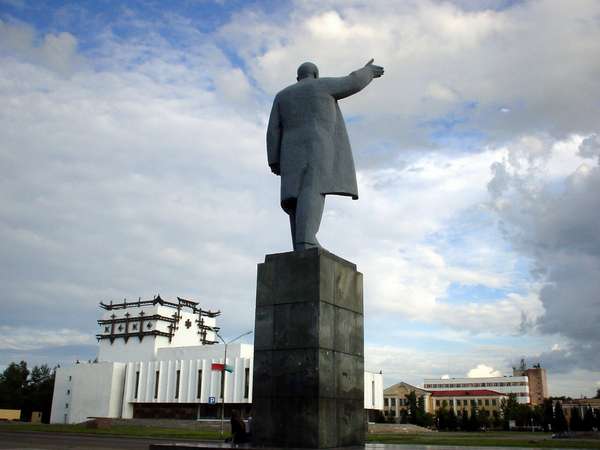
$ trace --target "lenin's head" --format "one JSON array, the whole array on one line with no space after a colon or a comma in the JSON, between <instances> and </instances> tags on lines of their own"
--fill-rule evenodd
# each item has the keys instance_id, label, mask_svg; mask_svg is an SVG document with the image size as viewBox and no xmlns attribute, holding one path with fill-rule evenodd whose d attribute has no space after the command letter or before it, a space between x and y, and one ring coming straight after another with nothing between
<instances>
[{"instance_id":1,"label":"lenin's head","mask_svg":"<svg viewBox=\"0 0 600 450\"><path fill-rule=\"evenodd\" d=\"M300 65L297 71L297 82L305 78L319 78L319 71L317 67L314 63L309 62L305 62Z\"/></svg>"}]
</instances>

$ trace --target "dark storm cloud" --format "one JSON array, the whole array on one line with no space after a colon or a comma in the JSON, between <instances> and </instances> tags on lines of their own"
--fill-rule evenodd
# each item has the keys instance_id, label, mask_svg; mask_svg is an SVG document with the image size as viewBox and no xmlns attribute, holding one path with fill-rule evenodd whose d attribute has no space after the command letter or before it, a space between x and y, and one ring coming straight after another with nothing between
<instances>
[{"instance_id":1,"label":"dark storm cloud","mask_svg":"<svg viewBox=\"0 0 600 450\"><path fill-rule=\"evenodd\" d=\"M502 163L496 163L492 166L493 178L487 186L494 199L494 206L501 220L506 235L516 249L531 259L533 263L533 272L543 284L539 294L545 311L536 324L539 331L549 335L559 335L568 338L567 348L544 353L539 356L543 363L557 370L566 371L576 367L592 370L600 370L600 289L600 186L600 167L583 164L566 179L543 182L535 177L540 174L523 167L521 175L515 173L515 167L521 164L535 166L535 158L526 163L511 163L509 158ZM593 136L583 140L579 148L579 154L588 157L597 156L591 142Z\"/></svg>"}]
</instances>

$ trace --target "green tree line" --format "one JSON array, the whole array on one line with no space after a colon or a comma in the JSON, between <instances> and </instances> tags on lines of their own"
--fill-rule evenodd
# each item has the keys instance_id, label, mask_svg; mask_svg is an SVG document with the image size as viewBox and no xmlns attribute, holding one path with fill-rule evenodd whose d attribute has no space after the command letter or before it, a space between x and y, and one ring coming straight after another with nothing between
<instances>
[{"instance_id":1,"label":"green tree line","mask_svg":"<svg viewBox=\"0 0 600 450\"><path fill-rule=\"evenodd\" d=\"M37 411L42 412L42 422L49 423L54 383L55 373L54 369L50 369L47 365L35 366L30 370L24 360L19 363L11 362L0 375L0 409L16 409L21 410L21 421L30 421L32 412Z\"/></svg>"},{"instance_id":2,"label":"green tree line","mask_svg":"<svg viewBox=\"0 0 600 450\"><path fill-rule=\"evenodd\" d=\"M566 416L560 401L555 402L551 399L546 399L543 404L534 406L519 403L513 393L501 401L499 410L488 410L475 406L471 408L470 412L466 409L457 412L445 402L434 414L426 413L423 397L417 397L414 391L406 396L407 402L407 407L400 410L400 422L413 424L426 427L435 426L438 430L451 431L478 431L482 429L508 429L511 421L519 429L527 429L531 427L557 433L568 431L585 431L600 430L600 409L584 408L582 413L580 408L573 408L569 411L570 421Z\"/></svg>"}]
</instances>

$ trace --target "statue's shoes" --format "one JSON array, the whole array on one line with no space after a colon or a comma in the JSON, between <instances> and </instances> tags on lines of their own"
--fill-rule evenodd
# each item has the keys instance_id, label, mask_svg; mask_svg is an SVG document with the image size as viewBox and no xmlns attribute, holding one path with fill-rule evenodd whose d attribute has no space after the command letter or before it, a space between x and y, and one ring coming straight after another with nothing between
<instances>
[{"instance_id":1,"label":"statue's shoes","mask_svg":"<svg viewBox=\"0 0 600 450\"><path fill-rule=\"evenodd\" d=\"M313 248L322 248L320 244L318 243L301 242L299 243L295 243L294 246L294 251L300 251L307 250Z\"/></svg>"}]
</instances>

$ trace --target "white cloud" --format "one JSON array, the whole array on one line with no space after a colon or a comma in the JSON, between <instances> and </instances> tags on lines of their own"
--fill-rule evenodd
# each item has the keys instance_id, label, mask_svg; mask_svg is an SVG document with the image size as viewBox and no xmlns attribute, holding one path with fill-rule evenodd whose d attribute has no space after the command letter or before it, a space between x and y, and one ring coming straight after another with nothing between
<instances>
[{"instance_id":1,"label":"white cloud","mask_svg":"<svg viewBox=\"0 0 600 450\"><path fill-rule=\"evenodd\" d=\"M472 378L494 377L498 377L503 376L501 372L496 370L492 367L488 366L484 364L479 364L474 368L470 369L467 374L467 377Z\"/></svg>"},{"instance_id":2,"label":"white cloud","mask_svg":"<svg viewBox=\"0 0 600 450\"><path fill-rule=\"evenodd\" d=\"M94 340L90 333L83 333L77 330L71 329L48 329L42 330L34 328L0 325L0 350L22 350L26 351L31 350L54 346L92 344Z\"/></svg>"},{"instance_id":3,"label":"white cloud","mask_svg":"<svg viewBox=\"0 0 600 450\"><path fill-rule=\"evenodd\" d=\"M296 3L292 15L274 22L269 14L252 10L240 14L221 30L221 37L235 47L243 58L257 84L271 94L294 81L296 67L301 61L314 60L324 76L341 75L359 67L371 57L386 68L386 74L363 94L343 102L345 111L362 117L363 122L353 128L361 131L355 142L362 146L390 140L398 147L389 154L394 157L405 147L436 145L430 138L437 120L457 120L452 127L452 132L484 131L487 141L500 142L535 130L563 137L573 132L586 133L593 131L600 85L596 76L600 63L592 56L600 52L600 31L593 19L600 11L597 2L584 1L568 7L552 1L521 2L501 10L474 10L444 2L370 3L367 8L362 1ZM510 110L511 114L497 114L500 108ZM465 110L465 102L472 106Z\"/></svg>"}]
</instances>

